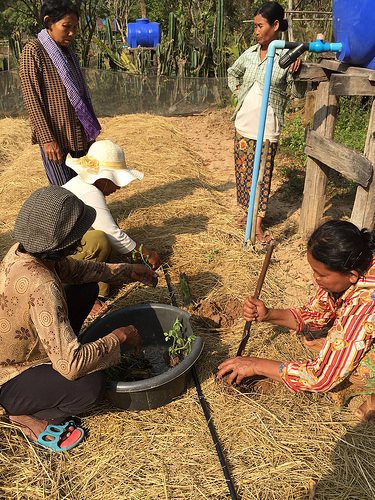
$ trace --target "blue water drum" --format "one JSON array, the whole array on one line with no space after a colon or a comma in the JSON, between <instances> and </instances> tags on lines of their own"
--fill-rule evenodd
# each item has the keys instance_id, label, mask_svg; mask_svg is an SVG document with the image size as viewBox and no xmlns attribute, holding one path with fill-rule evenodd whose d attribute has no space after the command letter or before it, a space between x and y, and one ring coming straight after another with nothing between
<instances>
[{"instance_id":1,"label":"blue water drum","mask_svg":"<svg viewBox=\"0 0 375 500\"><path fill-rule=\"evenodd\" d=\"M145 18L137 19L135 23L128 23L127 26L128 33L127 38L128 43L131 48L137 48L138 46L145 47L156 47L159 42L160 44L160 28L159 23L155 22L149 22L149 19Z\"/></svg>"},{"instance_id":2,"label":"blue water drum","mask_svg":"<svg viewBox=\"0 0 375 500\"><path fill-rule=\"evenodd\" d=\"M337 53L337 58L347 64L375 69L375 0L362 0L358 1L348 0L333 0L333 29L335 37L335 41L342 43L343 47L341 53Z\"/></svg>"}]
</instances>

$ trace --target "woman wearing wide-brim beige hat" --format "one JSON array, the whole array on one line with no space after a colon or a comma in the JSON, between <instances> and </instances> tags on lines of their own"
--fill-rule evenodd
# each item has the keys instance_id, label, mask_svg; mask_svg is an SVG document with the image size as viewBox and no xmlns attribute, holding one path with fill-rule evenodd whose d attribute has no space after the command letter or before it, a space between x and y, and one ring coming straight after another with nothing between
<instances>
[{"instance_id":1,"label":"woman wearing wide-brim beige hat","mask_svg":"<svg viewBox=\"0 0 375 500\"><path fill-rule=\"evenodd\" d=\"M142 172L126 167L125 155L121 147L109 140L101 140L93 143L88 151L87 155L79 158L73 158L69 153L66 159L66 164L76 172L81 178L85 182L89 184L93 184L99 179L107 179L114 183L117 187L123 187L135 179L142 180L144 176Z\"/></svg>"},{"instance_id":2,"label":"woman wearing wide-brim beige hat","mask_svg":"<svg viewBox=\"0 0 375 500\"><path fill-rule=\"evenodd\" d=\"M73 193L86 204L94 208L98 214L92 225L93 231L88 231L84 237L85 241L82 251L75 256L77 258L101 261L107 261L112 250L122 255L136 255L142 261L147 261L154 270L160 266L160 258L158 254L141 243L129 237L115 222L107 205L105 198L130 182L134 180L143 178L143 173L137 170L126 167L125 156L121 147L109 140L96 141L90 148L86 156L78 159L67 157L67 163L78 175L62 186ZM100 284L99 296L105 298L109 292L109 287L105 284Z\"/></svg>"},{"instance_id":3,"label":"woman wearing wide-brim beige hat","mask_svg":"<svg viewBox=\"0 0 375 500\"><path fill-rule=\"evenodd\" d=\"M10 421L34 442L58 452L67 450L78 444L83 438L83 430L76 426L70 417L87 411L99 403L104 394L105 380L102 370L119 363L121 357L120 344L125 343L139 351L141 346L141 340L134 326L120 328L91 343L83 344L76 337L98 294L98 280L107 281L117 286L137 280L151 286L157 274L142 264L108 264L74 260L70 256L95 218L95 210L87 206L72 193L60 186L48 186L37 190L26 200L19 213L15 225L14 232L17 242L10 249L4 258L0 267L0 336L1 340L0 361L0 415L7 415Z\"/></svg>"}]
</instances>

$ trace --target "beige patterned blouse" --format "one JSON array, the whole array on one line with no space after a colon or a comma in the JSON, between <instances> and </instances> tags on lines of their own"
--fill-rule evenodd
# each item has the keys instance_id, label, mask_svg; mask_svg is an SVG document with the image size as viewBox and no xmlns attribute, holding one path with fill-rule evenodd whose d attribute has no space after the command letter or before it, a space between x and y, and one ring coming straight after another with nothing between
<instances>
[{"instance_id":1,"label":"beige patterned blouse","mask_svg":"<svg viewBox=\"0 0 375 500\"><path fill-rule=\"evenodd\" d=\"M68 313L63 283L75 284L102 281L114 284L121 284L132 281L130 277L131 266L127 264L106 264L66 258L58 262L54 271L50 270L39 260L26 253L22 253L17 250L19 244L15 244L9 251L0 265L0 386L6 382L32 366L47 363L52 363L53 368L69 380L73 380L86 374L100 370L116 364L120 361L120 344L116 335L111 333L96 341L85 345L80 344L68 321Z\"/></svg>"}]
</instances>

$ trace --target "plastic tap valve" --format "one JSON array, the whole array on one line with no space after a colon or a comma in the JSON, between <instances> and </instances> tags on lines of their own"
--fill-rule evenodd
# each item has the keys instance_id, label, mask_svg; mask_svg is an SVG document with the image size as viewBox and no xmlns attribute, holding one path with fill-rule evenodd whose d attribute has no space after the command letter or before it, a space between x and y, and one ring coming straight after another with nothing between
<instances>
[{"instance_id":1,"label":"plastic tap valve","mask_svg":"<svg viewBox=\"0 0 375 500\"><path fill-rule=\"evenodd\" d=\"M309 51L318 53L325 52L341 52L342 48L342 44L340 43L331 43L325 42L318 38L315 42L311 42L308 49Z\"/></svg>"},{"instance_id":2,"label":"plastic tap valve","mask_svg":"<svg viewBox=\"0 0 375 500\"><path fill-rule=\"evenodd\" d=\"M289 66L301 55L307 50L309 50L308 44L304 43L300 43L295 47L289 50L285 55L280 58L279 62L279 66L283 69L287 68Z\"/></svg>"}]
</instances>

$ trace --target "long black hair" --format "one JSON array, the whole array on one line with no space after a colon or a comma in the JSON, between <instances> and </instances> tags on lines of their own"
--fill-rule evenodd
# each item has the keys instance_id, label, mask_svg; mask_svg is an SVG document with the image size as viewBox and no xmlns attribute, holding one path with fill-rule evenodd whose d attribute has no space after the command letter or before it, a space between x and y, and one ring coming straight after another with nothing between
<instances>
[{"instance_id":1,"label":"long black hair","mask_svg":"<svg viewBox=\"0 0 375 500\"><path fill-rule=\"evenodd\" d=\"M47 29L52 24L60 20L67 15L71 14L75 14L79 18L80 13L78 7L70 0L45 0L41 8L40 15L41 21ZM45 16L50 18L47 24L44 20Z\"/></svg>"},{"instance_id":2,"label":"long black hair","mask_svg":"<svg viewBox=\"0 0 375 500\"><path fill-rule=\"evenodd\" d=\"M314 259L324 264L328 269L344 274L346 274L353 270L357 271L362 276L370 267L375 246L375 237L374 232L370 232L365 229L360 230L357 226L349 222L340 220L332 220L325 223L319 227L313 232L308 241L307 248Z\"/></svg>"},{"instance_id":3,"label":"long black hair","mask_svg":"<svg viewBox=\"0 0 375 500\"><path fill-rule=\"evenodd\" d=\"M265 3L256 10L254 17L259 14L266 19L271 27L277 19L279 22L279 31L286 31L288 27L288 23L286 19L284 19L285 12L283 7L277 2L274 1L270 1Z\"/></svg>"}]
</instances>

